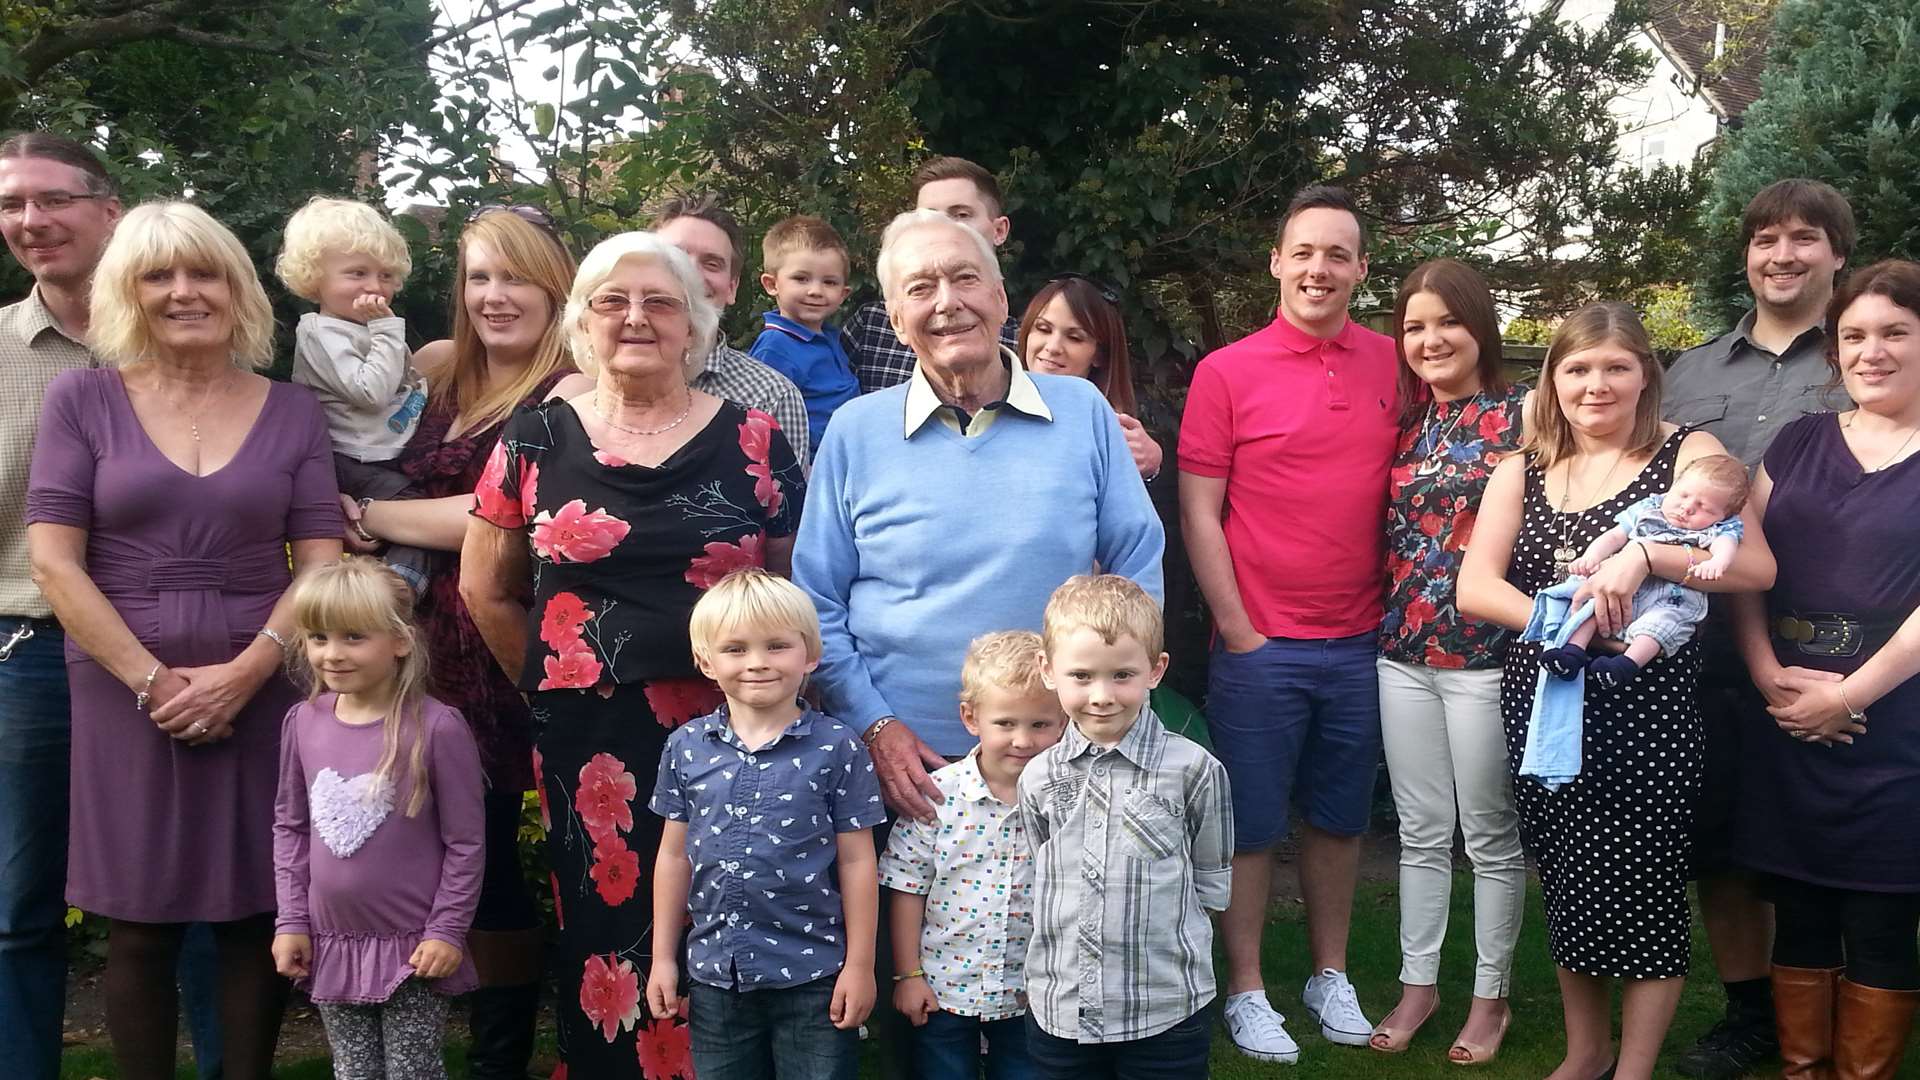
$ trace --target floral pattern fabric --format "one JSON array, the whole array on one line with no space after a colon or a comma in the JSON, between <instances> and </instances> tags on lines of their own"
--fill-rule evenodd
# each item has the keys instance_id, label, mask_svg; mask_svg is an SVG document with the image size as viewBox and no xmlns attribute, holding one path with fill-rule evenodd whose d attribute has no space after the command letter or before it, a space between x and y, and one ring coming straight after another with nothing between
<instances>
[{"instance_id":1,"label":"floral pattern fabric","mask_svg":"<svg viewBox=\"0 0 1920 1080\"><path fill-rule=\"evenodd\" d=\"M1399 662L1448 669L1487 669L1500 667L1510 633L1496 626L1459 615L1454 587L1488 479L1501 459L1518 448L1522 434L1522 410L1528 387L1516 383L1500 394L1482 393L1448 402L1436 402L1400 433L1390 477L1387 525L1387 605L1380 636L1380 655Z\"/></svg>"},{"instance_id":2,"label":"floral pattern fabric","mask_svg":"<svg viewBox=\"0 0 1920 1080\"><path fill-rule=\"evenodd\" d=\"M571 405L551 401L511 418L475 489L477 516L499 527L526 532L533 557L533 592L522 691L577 689L697 676L687 642L686 619L700 593L735 568L764 565L766 540L793 535L804 493L802 472L776 422L765 413L724 403L712 421L658 469L628 463L592 445Z\"/></svg>"},{"instance_id":3,"label":"floral pattern fabric","mask_svg":"<svg viewBox=\"0 0 1920 1080\"><path fill-rule=\"evenodd\" d=\"M551 949L558 989L556 1015L562 1075L655 1080L691 1080L693 1069L686 1016L653 1020L642 995L652 959L652 873L663 823L634 802L651 793L668 732L719 707L723 697L694 667L687 630L692 605L731 568L763 564L768 539L791 535L803 495L801 473L776 423L764 414L723 404L713 420L658 468L632 464L593 446L570 405L552 402L519 412L509 422L475 489L477 517L527 536L532 573L526 664L521 689L529 693L535 732L533 767L559 930Z\"/></svg>"}]
</instances>

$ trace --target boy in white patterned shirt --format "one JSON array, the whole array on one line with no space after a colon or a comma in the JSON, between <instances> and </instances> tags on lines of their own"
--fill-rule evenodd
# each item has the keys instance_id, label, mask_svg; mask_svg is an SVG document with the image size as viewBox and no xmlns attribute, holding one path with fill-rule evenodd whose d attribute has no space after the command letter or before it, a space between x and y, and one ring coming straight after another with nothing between
<instances>
[{"instance_id":1,"label":"boy in white patterned shirt","mask_svg":"<svg viewBox=\"0 0 1920 1080\"><path fill-rule=\"evenodd\" d=\"M1057 691L1071 724L1059 743L1037 757L1019 778L1019 811L1035 855L1034 929L1026 972L1029 1014L1028 1049L1038 1076L1052 1080L1206 1076L1211 1037L1210 1004L1215 996L1210 910L1224 911L1229 897L1233 838L1228 779L1222 765L1196 744L1167 730L1146 702L1168 664L1161 611L1139 585L1123 577L1080 575L1057 588L1044 611L1042 678Z\"/></svg>"},{"instance_id":2,"label":"boy in white patterned shirt","mask_svg":"<svg viewBox=\"0 0 1920 1080\"><path fill-rule=\"evenodd\" d=\"M980 636L971 643L961 673L960 715L965 728L981 742L965 759L937 771L933 777L945 797L936 824L903 818L896 824L880 865L880 884L896 892L888 907L896 967L894 1005L914 1025L915 1074L924 1080L974 1080L979 1074L983 1035L988 1077L1015 1080L1032 1075L1026 1051L1024 972L1026 949L1032 926L1032 857L1015 807L1018 777L1029 760L1059 740L1065 722L1058 699L1040 680L1041 637L1029 631L1007 631Z\"/></svg>"}]
</instances>

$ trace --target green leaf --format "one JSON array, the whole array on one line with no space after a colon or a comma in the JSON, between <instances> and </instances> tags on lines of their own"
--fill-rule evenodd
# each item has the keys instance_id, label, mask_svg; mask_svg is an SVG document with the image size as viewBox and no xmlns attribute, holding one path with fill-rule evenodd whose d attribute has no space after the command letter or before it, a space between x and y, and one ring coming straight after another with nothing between
<instances>
[{"instance_id":1,"label":"green leaf","mask_svg":"<svg viewBox=\"0 0 1920 1080\"><path fill-rule=\"evenodd\" d=\"M533 121L536 132L543 138L551 136L555 126L556 118L555 109L553 105L546 103L537 103L533 109Z\"/></svg>"}]
</instances>

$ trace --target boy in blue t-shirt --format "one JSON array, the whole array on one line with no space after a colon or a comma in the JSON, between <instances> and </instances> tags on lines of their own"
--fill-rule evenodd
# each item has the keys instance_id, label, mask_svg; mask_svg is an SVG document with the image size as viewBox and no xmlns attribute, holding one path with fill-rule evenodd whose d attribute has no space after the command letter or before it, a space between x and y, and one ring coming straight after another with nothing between
<instances>
[{"instance_id":1,"label":"boy in blue t-shirt","mask_svg":"<svg viewBox=\"0 0 1920 1080\"><path fill-rule=\"evenodd\" d=\"M759 568L732 572L701 597L691 613L689 631L696 664L727 696L724 708L681 726L667 738L649 808L665 820L655 867L652 956L645 997L652 1016L664 1020L679 1011L684 930L685 975L690 979L690 1038L695 1070L702 1078L855 1075L859 1028L874 1003L878 889L872 830L884 817L870 756L853 730L797 700L806 677L818 664L822 644L814 606L796 586Z\"/></svg>"},{"instance_id":2,"label":"boy in blue t-shirt","mask_svg":"<svg viewBox=\"0 0 1920 1080\"><path fill-rule=\"evenodd\" d=\"M764 236L762 286L775 301L778 310L765 313L765 327L748 353L787 377L800 389L807 407L812 447L818 447L831 413L860 392L838 329L827 323L849 296L847 248L838 233L823 219L797 214L774 225Z\"/></svg>"}]
</instances>

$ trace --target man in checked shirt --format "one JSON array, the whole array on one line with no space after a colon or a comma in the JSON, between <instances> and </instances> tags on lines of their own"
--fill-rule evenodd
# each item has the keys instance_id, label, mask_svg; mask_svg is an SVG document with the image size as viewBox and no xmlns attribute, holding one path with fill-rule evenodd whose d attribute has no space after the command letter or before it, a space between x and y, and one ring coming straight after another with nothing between
<instances>
[{"instance_id":1,"label":"man in checked shirt","mask_svg":"<svg viewBox=\"0 0 1920 1080\"><path fill-rule=\"evenodd\" d=\"M1227 773L1204 749L1165 728L1145 701L1167 667L1160 609L1138 585L1120 576L1074 576L1055 591L1045 610L1043 680L1056 691L1071 722L1061 741L1040 754L1019 777L1019 809L1035 858L1034 928L1027 956L1028 1050L1038 1076L1057 1080L1205 1076L1211 1039L1211 1003L1216 995L1209 910L1225 910L1230 890L1233 829Z\"/></svg>"}]
</instances>

